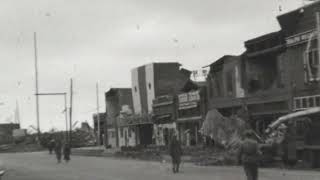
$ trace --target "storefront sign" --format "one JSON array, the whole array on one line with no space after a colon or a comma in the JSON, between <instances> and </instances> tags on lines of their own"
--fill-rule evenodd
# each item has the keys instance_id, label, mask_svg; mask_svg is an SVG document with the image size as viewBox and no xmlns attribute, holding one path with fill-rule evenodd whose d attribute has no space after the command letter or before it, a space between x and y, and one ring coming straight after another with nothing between
<instances>
[{"instance_id":1,"label":"storefront sign","mask_svg":"<svg viewBox=\"0 0 320 180\"><path fill-rule=\"evenodd\" d=\"M194 108L198 106L198 103L196 102L186 102L184 103L180 103L179 106L179 110L186 109Z\"/></svg>"},{"instance_id":2,"label":"storefront sign","mask_svg":"<svg viewBox=\"0 0 320 180\"><path fill-rule=\"evenodd\" d=\"M179 100L180 105L182 103L188 102L197 101L201 100L200 99L200 96L199 91L192 91L192 92L181 94L178 96Z\"/></svg>"},{"instance_id":3,"label":"storefront sign","mask_svg":"<svg viewBox=\"0 0 320 180\"><path fill-rule=\"evenodd\" d=\"M311 38L315 38L315 36L312 37L314 31L312 30L310 31L305 32L292 36L291 36L287 38L286 39L286 45L288 46L292 46L306 42Z\"/></svg>"},{"instance_id":4,"label":"storefront sign","mask_svg":"<svg viewBox=\"0 0 320 180\"><path fill-rule=\"evenodd\" d=\"M177 97L179 98L179 103L187 102L188 100L188 93L183 93L185 94L181 94Z\"/></svg>"}]
</instances>

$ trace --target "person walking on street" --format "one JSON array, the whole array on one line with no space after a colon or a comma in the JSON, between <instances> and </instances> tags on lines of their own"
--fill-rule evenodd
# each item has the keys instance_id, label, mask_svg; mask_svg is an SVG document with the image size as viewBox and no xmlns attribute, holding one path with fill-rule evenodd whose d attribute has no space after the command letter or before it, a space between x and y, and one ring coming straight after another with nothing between
<instances>
[{"instance_id":1,"label":"person walking on street","mask_svg":"<svg viewBox=\"0 0 320 180\"><path fill-rule=\"evenodd\" d=\"M259 158L258 143L254 138L254 132L251 130L249 130L245 132L245 138L241 145L239 150L239 154L238 158L239 164L242 164L244 168L245 173L247 177L247 180L258 180L258 164Z\"/></svg>"},{"instance_id":2,"label":"person walking on street","mask_svg":"<svg viewBox=\"0 0 320 180\"><path fill-rule=\"evenodd\" d=\"M182 150L181 145L178 139L176 134L175 133L172 137L169 147L169 152L172 159L172 167L173 173L177 173L179 172L179 168L181 160Z\"/></svg>"},{"instance_id":3,"label":"person walking on street","mask_svg":"<svg viewBox=\"0 0 320 180\"><path fill-rule=\"evenodd\" d=\"M64 156L64 158L65 162L69 162L70 160L71 148L69 144L70 143L65 143L63 150Z\"/></svg>"},{"instance_id":4,"label":"person walking on street","mask_svg":"<svg viewBox=\"0 0 320 180\"><path fill-rule=\"evenodd\" d=\"M58 164L59 163L61 163L62 147L62 145L61 141L58 140L55 145L55 152Z\"/></svg>"},{"instance_id":5,"label":"person walking on street","mask_svg":"<svg viewBox=\"0 0 320 180\"><path fill-rule=\"evenodd\" d=\"M48 145L49 153L50 154L52 154L53 149L54 151L55 145L55 140L53 139L51 139Z\"/></svg>"}]
</instances>

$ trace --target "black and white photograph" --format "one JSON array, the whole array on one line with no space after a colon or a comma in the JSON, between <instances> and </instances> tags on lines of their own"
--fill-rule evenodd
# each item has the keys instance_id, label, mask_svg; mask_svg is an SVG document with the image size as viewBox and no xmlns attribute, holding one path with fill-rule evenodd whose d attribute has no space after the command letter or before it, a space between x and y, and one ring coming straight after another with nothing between
<instances>
[{"instance_id":1,"label":"black and white photograph","mask_svg":"<svg viewBox=\"0 0 320 180\"><path fill-rule=\"evenodd\" d=\"M78 0L0 0L0 180L280 180L320 180L320 0Z\"/></svg>"}]
</instances>

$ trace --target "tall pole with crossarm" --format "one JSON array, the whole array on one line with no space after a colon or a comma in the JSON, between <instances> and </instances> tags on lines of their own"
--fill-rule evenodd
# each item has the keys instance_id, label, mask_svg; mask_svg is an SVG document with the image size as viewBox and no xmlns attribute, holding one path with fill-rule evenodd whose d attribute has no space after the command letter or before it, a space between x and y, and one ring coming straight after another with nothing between
<instances>
[{"instance_id":1,"label":"tall pole with crossarm","mask_svg":"<svg viewBox=\"0 0 320 180\"><path fill-rule=\"evenodd\" d=\"M39 98L37 94L39 93L38 90L38 63L37 46L37 39L36 32L34 32L34 49L35 65L35 89L36 105L36 113L37 127L38 139L40 142L40 123L39 106Z\"/></svg>"}]
</instances>

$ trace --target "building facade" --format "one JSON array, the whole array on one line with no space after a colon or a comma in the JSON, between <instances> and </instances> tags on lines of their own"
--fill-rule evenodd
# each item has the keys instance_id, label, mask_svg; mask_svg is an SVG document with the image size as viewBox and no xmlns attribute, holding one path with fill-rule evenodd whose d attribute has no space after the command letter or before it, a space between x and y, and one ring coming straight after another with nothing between
<instances>
[{"instance_id":1,"label":"building facade","mask_svg":"<svg viewBox=\"0 0 320 180\"><path fill-rule=\"evenodd\" d=\"M190 77L191 72L182 68L180 68L181 64L174 62L167 63L153 63L141 66L133 69L132 72L132 87L133 97L134 111L136 115L148 116L152 116L152 121L154 125L152 129L153 133L152 142L158 145L165 145L167 144L172 133L175 128L175 110L174 98L186 82ZM150 130L145 129L148 133Z\"/></svg>"},{"instance_id":2,"label":"building facade","mask_svg":"<svg viewBox=\"0 0 320 180\"><path fill-rule=\"evenodd\" d=\"M155 144L158 145L168 145L171 137L174 132L175 134L176 128L176 99L174 95L164 95L156 98L153 102L153 113L154 133Z\"/></svg>"},{"instance_id":3,"label":"building facade","mask_svg":"<svg viewBox=\"0 0 320 180\"><path fill-rule=\"evenodd\" d=\"M190 75L190 71L185 70L180 68L181 64L174 62L168 63L153 63L145 65L132 69L131 75L132 81L132 90L134 109L135 114L147 114L152 113L152 105L155 98L160 96L169 94L173 94L180 90Z\"/></svg>"},{"instance_id":4,"label":"building facade","mask_svg":"<svg viewBox=\"0 0 320 180\"><path fill-rule=\"evenodd\" d=\"M316 27L317 23L316 18L316 12L320 10L320 2L315 2L290 12L281 15L277 17L281 30L260 36L249 40L244 43L246 50L241 56L225 56L210 65L210 71L207 78L208 90L209 109L216 108L225 116L236 114L243 106L248 112L247 119L250 125L259 132L262 133L268 125L278 117L287 113L312 107L320 106L320 90L319 82L320 78L319 47L317 39Z\"/></svg>"},{"instance_id":5,"label":"building facade","mask_svg":"<svg viewBox=\"0 0 320 180\"><path fill-rule=\"evenodd\" d=\"M177 95L176 107L177 117L176 121L177 127L179 134L179 138L183 145L187 146L198 145L201 141L201 136L199 131L204 120L207 110L207 101L206 84L203 82L196 82L188 81L185 86L182 90L182 92Z\"/></svg>"},{"instance_id":6,"label":"building facade","mask_svg":"<svg viewBox=\"0 0 320 180\"><path fill-rule=\"evenodd\" d=\"M98 117L96 112L94 115L93 113L93 122L94 128L93 130L96 137L98 137L98 127L100 127L100 145L105 144L105 145L108 144L108 138L106 134L105 133L107 129L107 128L111 128L111 122L109 121L107 121L107 114L105 113L99 113L99 116L100 126L98 126Z\"/></svg>"},{"instance_id":7,"label":"building facade","mask_svg":"<svg viewBox=\"0 0 320 180\"><path fill-rule=\"evenodd\" d=\"M230 116L236 112L242 105L241 98L245 98L244 77L244 66L243 55L239 56L225 55L213 63L209 65L210 69L206 80L207 84L207 89L208 109L217 109L225 116Z\"/></svg>"},{"instance_id":8,"label":"building facade","mask_svg":"<svg viewBox=\"0 0 320 180\"><path fill-rule=\"evenodd\" d=\"M124 140L126 137L122 136L124 130L120 128L120 117L122 117L124 113L125 114L132 114L133 112L133 108L132 97L131 88L112 88L107 92L105 93L106 109L107 119L106 117L107 123L108 124L112 124L112 126L107 128L108 135L108 145L110 145L113 147L119 147L125 145Z\"/></svg>"}]
</instances>

